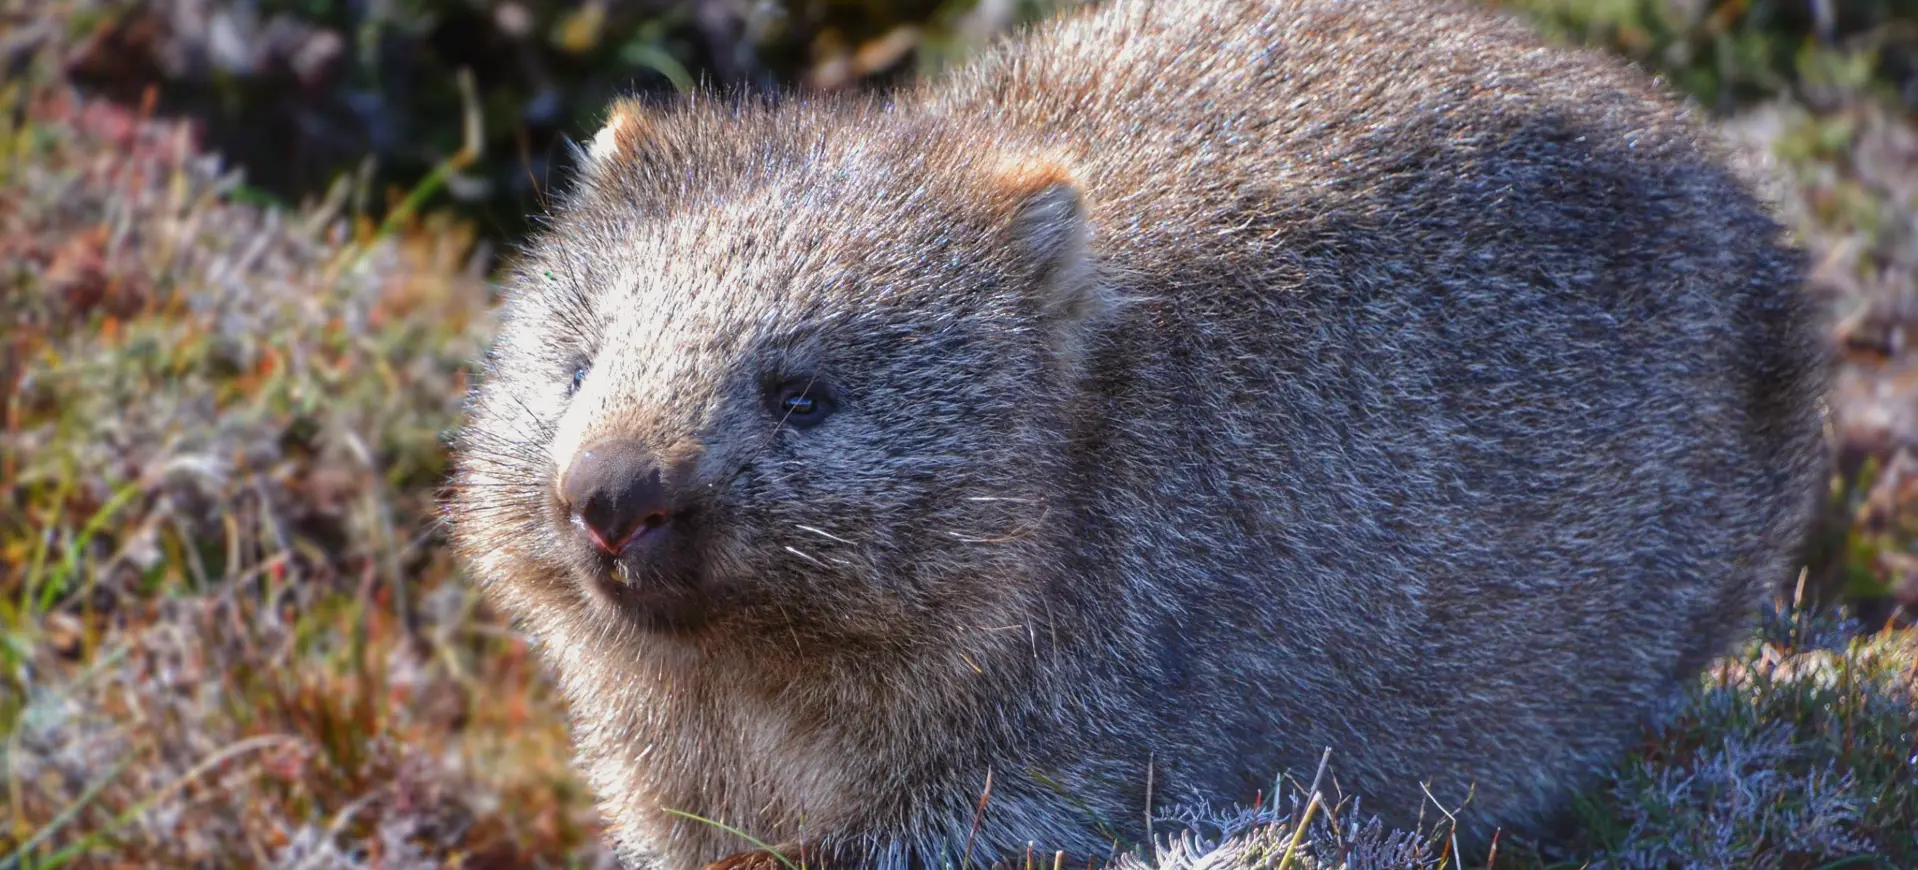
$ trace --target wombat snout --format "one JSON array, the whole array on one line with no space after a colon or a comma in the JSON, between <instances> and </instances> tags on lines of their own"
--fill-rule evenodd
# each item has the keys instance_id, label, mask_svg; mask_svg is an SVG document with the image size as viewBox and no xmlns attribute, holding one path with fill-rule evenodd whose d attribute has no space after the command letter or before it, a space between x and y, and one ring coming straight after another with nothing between
<instances>
[{"instance_id":1,"label":"wombat snout","mask_svg":"<svg viewBox=\"0 0 1918 870\"><path fill-rule=\"evenodd\" d=\"M580 451L562 475L559 491L563 504L600 552L616 557L630 547L649 545L664 537L675 514L672 496L662 476L662 465L652 452L632 439L599 440Z\"/></svg>"}]
</instances>

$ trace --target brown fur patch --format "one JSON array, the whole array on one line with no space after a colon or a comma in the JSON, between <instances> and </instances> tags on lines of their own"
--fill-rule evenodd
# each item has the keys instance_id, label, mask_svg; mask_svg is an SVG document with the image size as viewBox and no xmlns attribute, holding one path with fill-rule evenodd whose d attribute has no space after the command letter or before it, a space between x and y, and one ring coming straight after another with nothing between
<instances>
[{"instance_id":1,"label":"brown fur patch","mask_svg":"<svg viewBox=\"0 0 1918 870\"><path fill-rule=\"evenodd\" d=\"M1013 204L1022 203L1050 188L1062 186L1078 190L1080 185L1067 154L1062 151L1054 150L1033 154L1020 152L996 154L986 172L986 182L994 192L998 201Z\"/></svg>"},{"instance_id":2,"label":"brown fur patch","mask_svg":"<svg viewBox=\"0 0 1918 870\"><path fill-rule=\"evenodd\" d=\"M1095 289L1090 285L1088 212L1084 187L1075 174L1069 156L1059 149L1032 154L1018 153L995 155L984 176L993 201L1008 221L1012 247L1026 252L1043 275L1041 283L1052 296L1046 308L1070 325L1098 310Z\"/></svg>"},{"instance_id":3,"label":"brown fur patch","mask_svg":"<svg viewBox=\"0 0 1918 870\"><path fill-rule=\"evenodd\" d=\"M637 156L646 142L657 134L655 118L635 100L623 99L613 103L606 123L591 141L588 149L591 160L598 165L613 160L630 160Z\"/></svg>"}]
</instances>

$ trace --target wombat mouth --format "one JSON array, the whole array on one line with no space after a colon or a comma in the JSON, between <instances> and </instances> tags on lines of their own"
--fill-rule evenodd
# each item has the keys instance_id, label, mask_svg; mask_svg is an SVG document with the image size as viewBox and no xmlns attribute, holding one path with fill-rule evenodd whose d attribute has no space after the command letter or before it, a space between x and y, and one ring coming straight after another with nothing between
<instances>
[{"instance_id":1,"label":"wombat mouth","mask_svg":"<svg viewBox=\"0 0 1918 870\"><path fill-rule=\"evenodd\" d=\"M673 523L678 528L642 528L615 554L591 546L581 548L586 554L583 564L577 566L580 577L591 593L642 628L660 631L688 631L706 624L720 604L716 590L703 569L697 530L690 511L683 522Z\"/></svg>"},{"instance_id":2,"label":"wombat mouth","mask_svg":"<svg viewBox=\"0 0 1918 870\"><path fill-rule=\"evenodd\" d=\"M593 591L640 627L660 632L688 632L704 626L712 617L713 603L701 590L701 584L693 578L667 578L650 571L645 582L630 582L621 578L609 565L601 570L590 571L589 584Z\"/></svg>"},{"instance_id":3,"label":"wombat mouth","mask_svg":"<svg viewBox=\"0 0 1918 870\"><path fill-rule=\"evenodd\" d=\"M629 532L626 537L614 543L610 543L600 538L598 534L582 522L575 521L595 542L601 550L609 553L622 554L648 546L664 534L665 521L656 515L646 518Z\"/></svg>"},{"instance_id":4,"label":"wombat mouth","mask_svg":"<svg viewBox=\"0 0 1918 870\"><path fill-rule=\"evenodd\" d=\"M667 519L643 518L615 542L607 539L556 500L550 521L559 544L571 552L571 572L586 594L606 604L623 618L644 629L660 631L690 631L708 622L715 603L701 564L703 512L686 506Z\"/></svg>"}]
</instances>

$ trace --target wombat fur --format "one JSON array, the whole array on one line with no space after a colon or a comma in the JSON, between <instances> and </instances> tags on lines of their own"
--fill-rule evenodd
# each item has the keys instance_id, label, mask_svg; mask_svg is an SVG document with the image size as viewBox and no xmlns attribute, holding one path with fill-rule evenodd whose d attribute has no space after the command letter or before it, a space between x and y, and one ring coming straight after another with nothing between
<instances>
[{"instance_id":1,"label":"wombat fur","mask_svg":"<svg viewBox=\"0 0 1918 870\"><path fill-rule=\"evenodd\" d=\"M1338 790L1393 825L1427 824L1464 804L1460 834L1540 833L1749 622L1769 587L1792 576L1821 469L1819 397L1827 375L1818 312L1801 290L1802 259L1697 118L1650 79L1600 54L1549 45L1503 16L1424 0L1114 0L1009 40L951 74L886 96L691 97L669 106L616 103L572 190L520 262L458 452L458 487L448 506L460 550L491 596L537 640L570 706L581 761L626 861L683 870L754 848L719 822L822 867L977 865L1063 850L1078 867L1142 836L1149 811L1270 799L1278 774L1308 779L1328 746Z\"/></svg>"}]
</instances>

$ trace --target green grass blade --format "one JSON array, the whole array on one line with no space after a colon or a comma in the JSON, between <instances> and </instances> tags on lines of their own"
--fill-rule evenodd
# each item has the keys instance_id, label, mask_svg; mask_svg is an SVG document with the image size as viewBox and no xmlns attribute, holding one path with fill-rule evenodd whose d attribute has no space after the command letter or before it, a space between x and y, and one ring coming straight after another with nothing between
<instances>
[{"instance_id":1,"label":"green grass blade","mask_svg":"<svg viewBox=\"0 0 1918 870\"><path fill-rule=\"evenodd\" d=\"M128 753L117 760L107 774L88 786L84 792L63 810L48 824L22 844L4 867L16 867L26 870L29 857L34 849L65 827L99 796L106 786L115 780L131 763L135 753ZM63 858L56 863L31 865L37 870L47 870L65 863L67 859Z\"/></svg>"},{"instance_id":2,"label":"green grass blade","mask_svg":"<svg viewBox=\"0 0 1918 870\"><path fill-rule=\"evenodd\" d=\"M744 839L758 849L774 854L784 866L792 870L800 870L800 867L770 845L736 828L714 820L670 808L661 807L664 812L714 827Z\"/></svg>"},{"instance_id":3,"label":"green grass blade","mask_svg":"<svg viewBox=\"0 0 1918 870\"><path fill-rule=\"evenodd\" d=\"M61 572L41 589L39 607L40 612L46 612L52 607L56 593L73 584L79 572L80 554L85 548L105 527L110 520L136 496L144 491L143 481L134 481L119 488L88 520L83 526L80 534L68 543Z\"/></svg>"}]
</instances>

